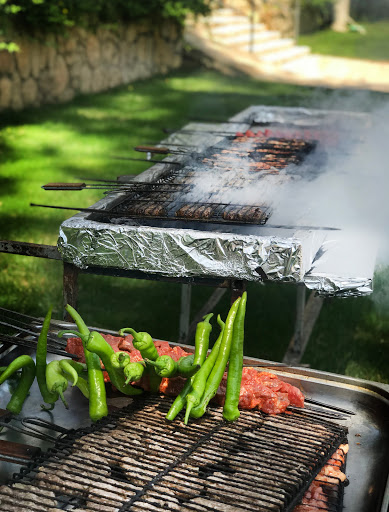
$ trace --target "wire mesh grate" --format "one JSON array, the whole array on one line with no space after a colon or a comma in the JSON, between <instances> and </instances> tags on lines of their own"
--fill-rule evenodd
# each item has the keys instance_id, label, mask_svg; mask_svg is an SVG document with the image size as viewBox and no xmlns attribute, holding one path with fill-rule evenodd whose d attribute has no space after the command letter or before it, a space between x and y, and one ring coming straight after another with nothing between
<instances>
[{"instance_id":1,"label":"wire mesh grate","mask_svg":"<svg viewBox=\"0 0 389 512\"><path fill-rule=\"evenodd\" d=\"M89 428L72 431L58 439L54 447L16 474L11 483L0 488L0 506L26 507L33 512L43 510L101 511L111 512L167 510L194 511L224 510L237 512L250 511L282 511L291 510L325 462L346 436L346 429L325 419L316 419L302 411L295 411L291 414L267 416L257 411L242 411L240 420L231 424L223 421L220 408L212 408L206 416L186 426L177 420L171 424L164 419L173 400L168 397L146 396L135 400L128 406Z\"/></svg>"}]
</instances>

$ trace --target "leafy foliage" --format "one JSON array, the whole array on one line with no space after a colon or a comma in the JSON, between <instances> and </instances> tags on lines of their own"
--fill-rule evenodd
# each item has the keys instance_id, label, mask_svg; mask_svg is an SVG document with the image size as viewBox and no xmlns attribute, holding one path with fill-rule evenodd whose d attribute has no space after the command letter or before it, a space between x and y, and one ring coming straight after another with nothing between
<instances>
[{"instance_id":1,"label":"leafy foliage","mask_svg":"<svg viewBox=\"0 0 389 512\"><path fill-rule=\"evenodd\" d=\"M146 17L165 18L173 18L182 23L188 13L201 14L207 14L210 10L211 0L114 0L107 1L103 0L0 0L0 35L4 42L0 42L0 49L7 49L14 52L16 48L8 43L13 31L23 31L31 34L49 32L63 32L67 27L76 26L87 28L94 28L101 24L114 24L119 21L131 21Z\"/></svg>"}]
</instances>

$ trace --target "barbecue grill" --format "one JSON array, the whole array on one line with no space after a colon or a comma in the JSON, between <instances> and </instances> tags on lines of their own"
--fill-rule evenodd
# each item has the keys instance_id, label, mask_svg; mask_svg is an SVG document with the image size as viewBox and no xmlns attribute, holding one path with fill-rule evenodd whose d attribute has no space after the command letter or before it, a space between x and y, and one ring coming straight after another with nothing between
<instances>
[{"instance_id":1,"label":"barbecue grill","mask_svg":"<svg viewBox=\"0 0 389 512\"><path fill-rule=\"evenodd\" d=\"M0 423L6 426L1 439L24 445L1 446L1 480L5 481L16 471L9 487L0 487L0 510L24 510L28 502L28 510L164 510L198 511L223 510L238 512L253 510L291 510L325 461L346 437L350 447L345 471L350 483L344 490L344 510L356 512L386 512L389 502L389 476L386 462L389 454L387 419L389 411L389 386L308 369L286 367L273 370L285 381L300 387L307 397L305 409L290 408L288 414L269 416L256 411L243 411L240 419L232 424L223 422L220 408L211 408L208 415L185 426L178 418L173 423L166 423L164 419L172 398L148 394L136 399L112 394L109 399L110 416L90 428L87 401L75 390L69 390L70 411L58 404L50 415L40 410L41 397L35 382L23 411L20 424L14 420L7 424L1 416ZM329 511L342 511L343 486L338 480L325 491ZM52 338L57 329L72 328L72 324L56 321ZM245 364L277 364L246 357ZM20 472L14 461L25 465ZM11 424L16 425L16 432L7 428Z\"/></svg>"},{"instance_id":2,"label":"barbecue grill","mask_svg":"<svg viewBox=\"0 0 389 512\"><path fill-rule=\"evenodd\" d=\"M229 279L249 281L273 280L301 283L323 295L362 295L371 292L375 253L373 249L361 268L354 269L337 267L340 251L347 250L348 257L364 243L371 248L371 241L352 235L336 224L306 224L296 221L298 211L282 217L280 204L276 200L289 184L302 186L329 171L336 153L340 159L348 158L342 146L346 137L351 150L361 144L358 128L367 126L368 118L360 114L274 107L250 107L227 122L218 124L192 123L153 146L137 146L137 150L147 154L150 159L156 154L165 155L164 159L136 177L123 176L108 191L107 196L93 206L75 215L61 225L58 247L64 260L82 269L90 267L136 271L156 277Z\"/></svg>"},{"instance_id":3,"label":"barbecue grill","mask_svg":"<svg viewBox=\"0 0 389 512\"><path fill-rule=\"evenodd\" d=\"M39 510L43 498L47 510L56 507L63 508L71 503L72 507L93 510L102 505L106 511L149 510L220 510L224 507L235 512L266 510L292 510L301 499L307 484L345 438L346 429L305 411L295 411L289 416L269 416L243 411L239 422L232 425L225 423L218 409L211 410L208 416L186 428L181 424L166 424L164 418L172 402L170 398L149 396L134 401L124 409L113 413L100 424L61 436L49 453L37 458L30 467L23 470L13 479L19 484L0 490L0 501L10 504L23 503L29 498L31 510Z\"/></svg>"},{"instance_id":4,"label":"barbecue grill","mask_svg":"<svg viewBox=\"0 0 389 512\"><path fill-rule=\"evenodd\" d=\"M10 476L12 460L28 459L33 453L35 460L14 477L11 487L0 488L0 507L27 506L32 510L184 510L241 512L251 510L292 510L320 468L346 436L350 445L346 471L350 484L344 495L345 510L386 512L389 503L388 470L385 462L389 456L387 423L389 400L388 386L306 369L289 367L273 370L285 380L302 388L308 399L306 409L275 417L266 416L256 411L244 411L238 423L224 424L218 409L212 409L208 416L186 428L181 423L165 424L163 420L171 399L164 397L147 397L131 401L124 410L114 410L130 399L111 396L111 415L90 429L87 407L80 396L70 398L71 412L55 407L52 426L43 421L48 413L38 412L41 399L35 383L23 414L37 418L25 418L22 429L5 430L7 442L30 443L31 427L42 426L34 445L46 449L55 442L48 434L47 426L60 434L53 448L42 455L18 445L9 445L2 474ZM266 279L302 283L324 295L362 295L370 292L374 262L370 261L361 272L350 272L333 264L341 243L356 242L336 225L300 225L289 220L281 223L267 186L317 179L329 165L329 154L339 151L340 134L346 133L351 145L361 142L353 126L368 123L364 116L299 109L252 107L224 124L193 123L154 146L137 147L151 159L159 153L167 157L137 177L123 177L108 187L105 199L61 224L59 245L64 261L83 269L90 267L138 271L154 276L260 281ZM341 510L342 484L327 489L328 510ZM62 349L55 338L49 342L58 355ZM246 364L267 363L246 358ZM209 186L209 174L217 178ZM327 247L332 240L336 250ZM249 194L258 188L262 193Z\"/></svg>"}]
</instances>

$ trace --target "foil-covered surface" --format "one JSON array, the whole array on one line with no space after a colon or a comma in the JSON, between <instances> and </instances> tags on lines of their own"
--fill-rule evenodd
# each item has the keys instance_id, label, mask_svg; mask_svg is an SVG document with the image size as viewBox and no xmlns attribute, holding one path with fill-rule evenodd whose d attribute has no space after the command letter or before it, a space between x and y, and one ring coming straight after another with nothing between
<instances>
[{"instance_id":1,"label":"foil-covered surface","mask_svg":"<svg viewBox=\"0 0 389 512\"><path fill-rule=\"evenodd\" d=\"M358 235L351 245L343 232L338 233L339 240L334 240L333 233L319 230L280 229L267 227L249 234L243 229L239 232L219 226L213 230L209 229L177 227L171 223L165 227L140 225L135 221L127 220L126 224L101 222L89 219L88 213L79 213L62 223L57 246L64 260L82 269L95 266L116 269L145 272L151 275L175 278L215 278L260 281L265 277L272 281L303 283L320 295L345 297L366 295L372 292L372 280L374 269L374 261L369 261L365 268L349 269L347 264L354 250L363 251L363 246L370 243ZM211 130L234 133L248 129L253 122L261 123L292 124L296 126L319 126L333 122L336 113L308 109L259 106L252 106L231 118L230 122L210 126L204 123L191 123L184 127L186 134L173 134L159 144L171 147L175 144L192 144L204 148L218 141L219 137L210 135L207 130ZM168 168L162 163L153 166L136 177L135 181L151 181ZM114 197L108 195L92 207L104 210L111 207L120 198L120 193ZM185 162L186 156L170 155L167 159ZM356 118L365 120L356 113ZM345 254L339 253L339 246ZM375 251L365 251L371 255ZM199 129L198 137L194 132Z\"/></svg>"},{"instance_id":2,"label":"foil-covered surface","mask_svg":"<svg viewBox=\"0 0 389 512\"><path fill-rule=\"evenodd\" d=\"M298 282L302 279L301 256L301 245L297 239L291 238L264 237L216 232L203 232L191 229L160 228L144 226L125 226L102 223L87 220L83 214L79 214L61 224L58 247L64 261L71 263L82 269L92 266L97 266L127 270L135 270L168 277L206 277L260 281L264 272L269 280L285 280Z\"/></svg>"},{"instance_id":3,"label":"foil-covered surface","mask_svg":"<svg viewBox=\"0 0 389 512\"><path fill-rule=\"evenodd\" d=\"M353 276L344 277L336 275L323 274L317 273L316 275L305 275L303 281L307 288L317 291L319 296L328 297L340 297L344 298L367 295L373 291L373 282L372 278L360 277L351 277Z\"/></svg>"}]
</instances>

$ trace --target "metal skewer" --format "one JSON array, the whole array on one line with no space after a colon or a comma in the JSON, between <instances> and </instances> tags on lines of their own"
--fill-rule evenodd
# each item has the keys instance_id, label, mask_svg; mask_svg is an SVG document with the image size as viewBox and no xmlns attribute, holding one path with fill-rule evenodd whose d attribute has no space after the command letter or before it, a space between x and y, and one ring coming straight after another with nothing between
<instances>
[{"instance_id":1,"label":"metal skewer","mask_svg":"<svg viewBox=\"0 0 389 512\"><path fill-rule=\"evenodd\" d=\"M180 187L183 185L181 184L165 182L143 182L139 181L127 182L121 182L117 181L115 184L99 185L92 184L88 185L84 183L49 183L40 187L43 189L49 191L78 191L86 189L89 190L93 189L97 190L110 191L108 192L117 191L129 190L137 189L142 186L151 187L157 186L158 187Z\"/></svg>"},{"instance_id":2,"label":"metal skewer","mask_svg":"<svg viewBox=\"0 0 389 512\"><path fill-rule=\"evenodd\" d=\"M135 219L139 218L143 219L148 216L143 215L113 212L106 210L102 210L94 208L69 207L53 205L47 205L30 203L30 206L74 211L89 213L94 213L111 217L124 218L131 218ZM333 227L311 226L276 225L270 225L251 222L244 222L248 225L252 225L261 226L262 228L283 229L306 230L340 230L340 228ZM156 220L160 219L163 220L176 221L189 220L185 218L177 216L168 217L155 215L151 217ZM200 219L201 222L216 223L215 219ZM224 220L223 224L236 223L241 224L241 221L232 221ZM138 202L142 201L147 203L148 199L137 199Z\"/></svg>"},{"instance_id":3,"label":"metal skewer","mask_svg":"<svg viewBox=\"0 0 389 512\"><path fill-rule=\"evenodd\" d=\"M111 158L119 160L138 161L146 163L150 162L151 163L170 164L177 165L181 165L184 163L180 162L163 160L153 159L146 159L131 157L111 156Z\"/></svg>"}]
</instances>

